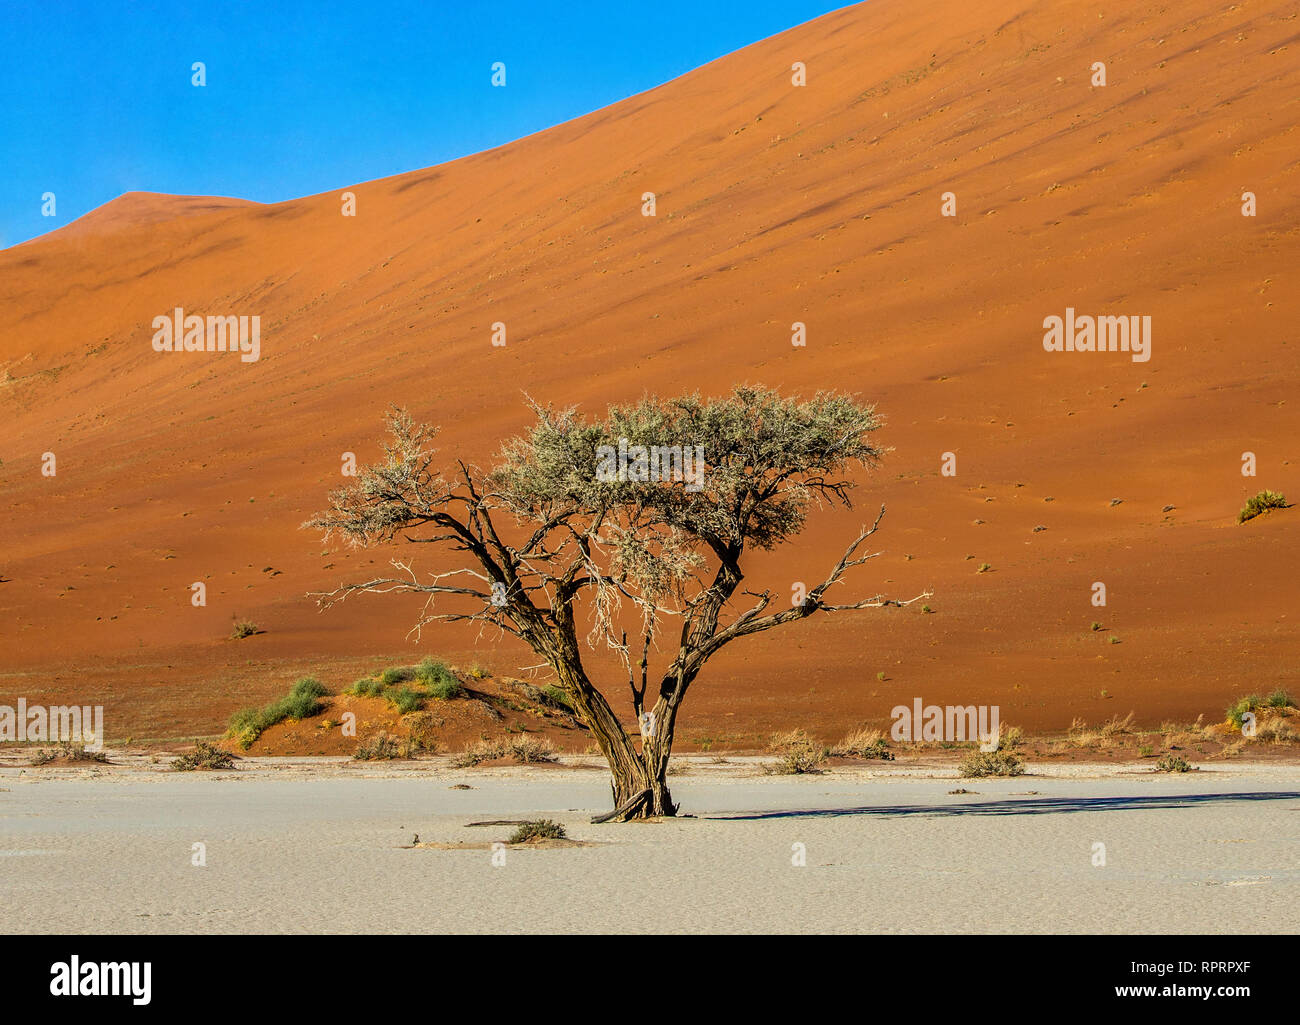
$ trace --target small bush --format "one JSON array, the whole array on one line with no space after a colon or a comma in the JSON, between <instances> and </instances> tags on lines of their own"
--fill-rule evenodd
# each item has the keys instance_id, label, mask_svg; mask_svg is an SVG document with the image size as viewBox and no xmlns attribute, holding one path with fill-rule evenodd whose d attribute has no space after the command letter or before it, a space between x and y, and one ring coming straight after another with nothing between
<instances>
[{"instance_id":1,"label":"small bush","mask_svg":"<svg viewBox=\"0 0 1300 1025\"><path fill-rule=\"evenodd\" d=\"M1295 702L1285 690L1279 689L1269 694L1266 700L1267 707L1278 708L1295 707Z\"/></svg>"},{"instance_id":2,"label":"small bush","mask_svg":"<svg viewBox=\"0 0 1300 1025\"><path fill-rule=\"evenodd\" d=\"M1160 758L1155 764L1153 771L1167 773L1184 773L1190 771L1193 766L1180 756L1169 754Z\"/></svg>"},{"instance_id":3,"label":"small bush","mask_svg":"<svg viewBox=\"0 0 1300 1025\"><path fill-rule=\"evenodd\" d=\"M255 622L247 619L236 619L233 624L230 638L238 640L253 635L259 632L259 628Z\"/></svg>"},{"instance_id":4,"label":"small bush","mask_svg":"<svg viewBox=\"0 0 1300 1025\"><path fill-rule=\"evenodd\" d=\"M437 728L443 725L444 720L430 712L422 711L411 714L404 721L408 728L412 750L436 753L441 750L442 746L436 735Z\"/></svg>"},{"instance_id":5,"label":"small bush","mask_svg":"<svg viewBox=\"0 0 1300 1025\"><path fill-rule=\"evenodd\" d=\"M476 663L467 671L470 678L477 681L485 679L490 675L485 668Z\"/></svg>"},{"instance_id":6,"label":"small bush","mask_svg":"<svg viewBox=\"0 0 1300 1025\"><path fill-rule=\"evenodd\" d=\"M354 760L388 760L409 758L411 754L411 743L391 736L386 731L380 731L359 744L353 754Z\"/></svg>"},{"instance_id":7,"label":"small bush","mask_svg":"<svg viewBox=\"0 0 1300 1025\"><path fill-rule=\"evenodd\" d=\"M1019 776L1024 773L1025 765L1024 761L1012 752L999 749L992 752L973 751L961 762L960 769L962 777L973 778L992 776Z\"/></svg>"},{"instance_id":8,"label":"small bush","mask_svg":"<svg viewBox=\"0 0 1300 1025\"><path fill-rule=\"evenodd\" d=\"M553 745L545 738L540 738L527 734L523 734L507 739L504 751L520 763L525 764L555 761Z\"/></svg>"},{"instance_id":9,"label":"small bush","mask_svg":"<svg viewBox=\"0 0 1300 1025\"><path fill-rule=\"evenodd\" d=\"M327 696L331 693L322 682L313 677L303 677L296 681L290 692L290 696L296 699L309 699Z\"/></svg>"},{"instance_id":10,"label":"small bush","mask_svg":"<svg viewBox=\"0 0 1300 1025\"><path fill-rule=\"evenodd\" d=\"M234 713L229 722L226 736L236 741L243 750L247 750L266 730L286 719L300 720L319 714L325 706L318 698L329 693L321 682L311 677L303 677L296 682L288 695L261 708L245 708Z\"/></svg>"},{"instance_id":11,"label":"small bush","mask_svg":"<svg viewBox=\"0 0 1300 1025\"><path fill-rule=\"evenodd\" d=\"M456 682L456 678L450 667L440 661L427 657L413 669L414 676L417 681L427 687L438 683L447 681Z\"/></svg>"},{"instance_id":12,"label":"small bush","mask_svg":"<svg viewBox=\"0 0 1300 1025\"><path fill-rule=\"evenodd\" d=\"M410 667L392 667L383 671L379 677L380 682L386 687L413 680L416 672Z\"/></svg>"},{"instance_id":13,"label":"small bush","mask_svg":"<svg viewBox=\"0 0 1300 1025\"><path fill-rule=\"evenodd\" d=\"M571 702L567 693L556 684L549 684L541 690L541 702L559 710L569 712L573 711Z\"/></svg>"},{"instance_id":14,"label":"small bush","mask_svg":"<svg viewBox=\"0 0 1300 1025\"><path fill-rule=\"evenodd\" d=\"M31 756L30 761L31 766L40 766L59 758L63 758L70 762L84 762L107 763L109 759L107 754L102 751L87 749L83 743L75 743L63 741L55 749L40 749Z\"/></svg>"},{"instance_id":15,"label":"small bush","mask_svg":"<svg viewBox=\"0 0 1300 1025\"><path fill-rule=\"evenodd\" d=\"M451 766L461 768L475 766L485 761L490 761L503 757L505 753L505 746L499 741L491 741L483 739L473 743L463 752L452 760Z\"/></svg>"},{"instance_id":16,"label":"small bush","mask_svg":"<svg viewBox=\"0 0 1300 1025\"><path fill-rule=\"evenodd\" d=\"M429 685L427 689L428 696L441 700L452 700L463 696L465 692L464 687L453 677L449 679L439 680Z\"/></svg>"},{"instance_id":17,"label":"small bush","mask_svg":"<svg viewBox=\"0 0 1300 1025\"><path fill-rule=\"evenodd\" d=\"M821 767L827 757L827 749L808 735L802 730L797 729L773 736L769 748L779 755L778 761L764 770L771 774L783 775L806 774L816 774L823 771Z\"/></svg>"},{"instance_id":18,"label":"small bush","mask_svg":"<svg viewBox=\"0 0 1300 1025\"><path fill-rule=\"evenodd\" d=\"M235 756L206 741L197 741L194 751L174 759L171 763L172 768L177 771L214 770L225 770L234 768Z\"/></svg>"},{"instance_id":19,"label":"small bush","mask_svg":"<svg viewBox=\"0 0 1300 1025\"><path fill-rule=\"evenodd\" d=\"M359 679L352 684L346 691L349 695L368 697L379 697L383 695L384 685L378 678L368 677Z\"/></svg>"},{"instance_id":20,"label":"small bush","mask_svg":"<svg viewBox=\"0 0 1300 1025\"><path fill-rule=\"evenodd\" d=\"M880 730L860 728L847 736L838 744L831 748L830 754L839 757L857 757L865 759L893 760L894 756L887 748L887 743Z\"/></svg>"},{"instance_id":21,"label":"small bush","mask_svg":"<svg viewBox=\"0 0 1300 1025\"><path fill-rule=\"evenodd\" d=\"M423 709L427 695L422 691L418 691L406 686L390 689L384 695L397 709L399 713L404 715Z\"/></svg>"},{"instance_id":22,"label":"small bush","mask_svg":"<svg viewBox=\"0 0 1300 1025\"><path fill-rule=\"evenodd\" d=\"M1249 499L1246 504L1240 511L1237 519L1238 523L1243 523L1272 509L1283 509L1288 507L1285 496L1280 493L1264 490Z\"/></svg>"},{"instance_id":23,"label":"small bush","mask_svg":"<svg viewBox=\"0 0 1300 1025\"><path fill-rule=\"evenodd\" d=\"M544 839L564 839L567 835L563 826L550 820L535 820L521 824L510 836L507 843L512 844L521 844Z\"/></svg>"},{"instance_id":24,"label":"small bush","mask_svg":"<svg viewBox=\"0 0 1300 1025\"><path fill-rule=\"evenodd\" d=\"M1242 729L1245 713L1254 712L1264 704L1258 695L1250 695L1238 699L1233 705L1229 706L1226 712L1226 718L1238 730Z\"/></svg>"}]
</instances>

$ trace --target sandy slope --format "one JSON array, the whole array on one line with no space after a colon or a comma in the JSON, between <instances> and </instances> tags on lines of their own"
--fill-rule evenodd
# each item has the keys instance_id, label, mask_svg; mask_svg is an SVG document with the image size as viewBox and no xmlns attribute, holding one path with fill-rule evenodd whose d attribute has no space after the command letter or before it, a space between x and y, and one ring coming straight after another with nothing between
<instances>
[{"instance_id":1,"label":"sandy slope","mask_svg":"<svg viewBox=\"0 0 1300 1025\"><path fill-rule=\"evenodd\" d=\"M685 736L752 734L793 722L832 732L913 699L1001 703L1004 719L1037 728L1134 709L1145 719L1220 711L1233 694L1297 681L1294 510L1236 526L1243 498L1264 487L1300 494L1296 249L1300 236L1300 16L1283 0L1237 4L871 1L791 30L615 106L485 154L355 187L358 216L340 217L340 191L274 205L130 194L61 231L0 253L0 515L0 699L105 701L112 735L214 731L235 706L283 692L286 676L322 669L343 684L380 654L415 655L404 636L414 610L397 601L356 602L323 618L303 595L381 566L386 554L329 551L297 526L338 483L342 452L374 457L382 409L394 401L441 425L444 451L482 462L527 420L519 392L594 409L650 390L718 392L746 380L800 392L847 387L879 403L893 452L853 513L827 513L789 550L752 561L750 584L788 594L793 582L819 580L863 517L887 501L881 558L859 580L860 593L935 591L934 615L893 610L818 620L735 647L692 692ZM262 316L263 358L252 366L222 355L155 355L150 320L174 308ZM1041 321L1065 308L1153 317L1153 358L1043 352ZM424 647L512 672L536 659L515 645L473 652L471 631L426 631ZM267 632L237 643L224 639L233 614L252 616ZM188 585L207 581L208 608L190 607ZM1108 584L1108 609L1088 604L1094 580ZM939 217L941 192L957 194L958 217ZM808 323L808 347L790 346L791 322ZM1109 85L1090 87L1090 64L1106 61ZM808 86L790 87L792 61L808 64ZM1258 454L1259 478L1239 474L1245 450ZM493 321L509 325L505 349L488 343ZM658 217L639 215L644 191L658 193ZM1258 195L1258 217L1239 215L1245 189ZM957 453L958 476L938 475L944 451ZM58 455L57 478L39 474L44 451Z\"/></svg>"}]
</instances>

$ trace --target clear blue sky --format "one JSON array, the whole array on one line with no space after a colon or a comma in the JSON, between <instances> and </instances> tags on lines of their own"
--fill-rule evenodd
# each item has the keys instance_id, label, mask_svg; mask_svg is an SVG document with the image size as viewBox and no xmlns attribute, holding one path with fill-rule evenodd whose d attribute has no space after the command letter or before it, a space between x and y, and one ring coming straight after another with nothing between
<instances>
[{"instance_id":1,"label":"clear blue sky","mask_svg":"<svg viewBox=\"0 0 1300 1025\"><path fill-rule=\"evenodd\" d=\"M127 191L233 196L271 203L439 163L510 141L643 91L746 45L845 5L849 0L661 0L654 4L545 0L407 0L348 4L267 0L0 0L0 248L57 228ZM506 63L507 88L491 87L491 64ZM55 192L57 217L41 216L41 195ZM193 62L206 63L206 87L191 85Z\"/></svg>"}]
</instances>

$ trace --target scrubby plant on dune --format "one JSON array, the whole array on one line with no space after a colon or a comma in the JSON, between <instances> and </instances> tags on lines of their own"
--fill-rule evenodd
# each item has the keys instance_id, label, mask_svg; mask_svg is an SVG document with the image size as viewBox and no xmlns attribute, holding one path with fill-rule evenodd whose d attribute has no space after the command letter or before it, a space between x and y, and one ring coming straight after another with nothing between
<instances>
[{"instance_id":1,"label":"scrubby plant on dune","mask_svg":"<svg viewBox=\"0 0 1300 1025\"><path fill-rule=\"evenodd\" d=\"M287 696L260 708L245 708L237 712L231 717L226 736L236 741L242 749L247 750L265 730L287 719L300 720L319 714L325 708L320 698L330 693L323 683L312 677L304 677L297 681Z\"/></svg>"},{"instance_id":2,"label":"scrubby plant on dune","mask_svg":"<svg viewBox=\"0 0 1300 1025\"><path fill-rule=\"evenodd\" d=\"M1240 511L1237 518L1238 523L1243 523L1273 509L1283 509L1288 508L1288 504L1283 494L1266 490L1264 490L1251 497Z\"/></svg>"},{"instance_id":3,"label":"scrubby plant on dune","mask_svg":"<svg viewBox=\"0 0 1300 1025\"><path fill-rule=\"evenodd\" d=\"M349 583L316 598L326 607L359 593L416 593L427 597L415 629L437 621L476 622L524 640L551 668L575 715L592 733L610 768L615 819L675 814L666 776L680 707L710 658L738 639L817 615L909 604L930 597L842 599L844 576L876 556L864 549L885 513L859 532L825 576L786 609L771 591L749 594L742 588L747 552L774 549L800 534L812 506L829 501L849 505L851 465L873 467L884 452L869 440L880 424L872 408L832 392L802 402L759 387L740 387L725 397L706 401L694 395L611 406L603 419L585 420L572 411L532 405L537 420L527 435L505 442L496 465L484 474L460 461L448 477L435 467L434 430L393 409L383 460L364 468L352 484L331 494L329 508L305 524L361 547L399 542L430 544L463 560L458 567L421 580L409 563L393 562L400 575ZM598 685L582 660L583 637L590 648L604 644L621 658L627 676ZM617 453L667 453L669 473L653 482L640 472L614 472ZM637 745L610 703L630 683L632 720L649 726ZM652 676L650 662L669 623L675 637Z\"/></svg>"},{"instance_id":4,"label":"scrubby plant on dune","mask_svg":"<svg viewBox=\"0 0 1300 1025\"><path fill-rule=\"evenodd\" d=\"M428 699L451 700L465 696L465 689L453 671L444 663L427 657L417 666L388 668L377 676L358 679L345 693L356 696L383 697L390 701L403 715L423 709Z\"/></svg>"}]
</instances>

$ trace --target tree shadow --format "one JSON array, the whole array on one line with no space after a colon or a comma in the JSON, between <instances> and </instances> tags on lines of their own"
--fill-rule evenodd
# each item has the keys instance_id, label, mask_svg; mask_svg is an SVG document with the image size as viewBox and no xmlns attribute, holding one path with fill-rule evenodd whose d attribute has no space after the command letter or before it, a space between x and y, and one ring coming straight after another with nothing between
<instances>
[{"instance_id":1,"label":"tree shadow","mask_svg":"<svg viewBox=\"0 0 1300 1025\"><path fill-rule=\"evenodd\" d=\"M905 816L938 817L977 815L1024 815L1098 811L1165 809L1193 806L1259 801L1300 800L1300 791L1261 791L1254 792L1112 797L1049 797L1020 800L998 800L975 802L955 802L950 805L883 805L825 809L810 809L732 814L708 814L698 816L703 819L748 821L754 820L794 818L831 818L845 816Z\"/></svg>"}]
</instances>

